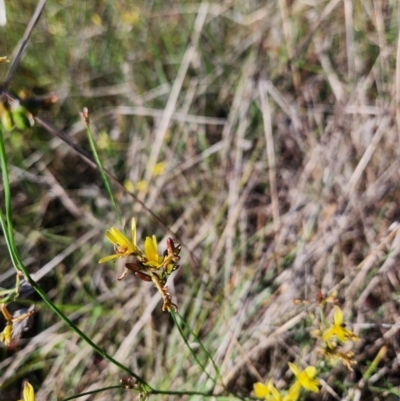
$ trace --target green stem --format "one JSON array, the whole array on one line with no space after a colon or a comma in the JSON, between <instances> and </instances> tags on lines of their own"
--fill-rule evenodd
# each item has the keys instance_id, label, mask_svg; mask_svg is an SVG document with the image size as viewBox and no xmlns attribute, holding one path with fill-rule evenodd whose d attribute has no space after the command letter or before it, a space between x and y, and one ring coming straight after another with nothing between
<instances>
[{"instance_id":1,"label":"green stem","mask_svg":"<svg viewBox=\"0 0 400 401\"><path fill-rule=\"evenodd\" d=\"M217 375L220 380L223 387L225 388L225 386L223 383L223 379L219 369L213 358L208 350L198 336L194 333L190 327L180 314L175 314L178 316L183 324L190 332L193 335L203 351L207 356L210 360L215 370Z\"/></svg>"},{"instance_id":2,"label":"green stem","mask_svg":"<svg viewBox=\"0 0 400 401\"><path fill-rule=\"evenodd\" d=\"M205 367L200 361L197 356L196 352L192 349L188 341L183 332L183 331L176 318L176 312L172 309L170 312L172 317L179 332L183 340L194 358L203 371L207 376L214 384L217 384L217 380L210 375L207 371ZM183 320L181 316L181 320Z\"/></svg>"},{"instance_id":3,"label":"green stem","mask_svg":"<svg viewBox=\"0 0 400 401\"><path fill-rule=\"evenodd\" d=\"M61 401L68 401L82 397L88 395L96 394L105 391L115 389L121 389L126 388L122 385L114 385L116 386L111 386L98 389L90 391L83 393L78 394L64 399Z\"/></svg>"},{"instance_id":4,"label":"green stem","mask_svg":"<svg viewBox=\"0 0 400 401\"><path fill-rule=\"evenodd\" d=\"M92 133L89 124L89 114L86 108L85 108L82 114L82 118L86 127L86 130L90 146L92 151L102 179L107 191L115 212L120 223L122 226L122 219L118 210L118 208L113 195L107 176L103 167L99 156L94 142Z\"/></svg>"},{"instance_id":5,"label":"green stem","mask_svg":"<svg viewBox=\"0 0 400 401\"><path fill-rule=\"evenodd\" d=\"M5 203L7 223L6 227L3 227L6 236L6 231L9 237L14 243L13 234L13 226L11 200L11 194L7 161L2 128L0 123L0 164L2 172L3 183L3 187ZM14 260L11 254L13 261L14 267L15 265Z\"/></svg>"},{"instance_id":6,"label":"green stem","mask_svg":"<svg viewBox=\"0 0 400 401\"><path fill-rule=\"evenodd\" d=\"M206 392L194 391L168 391L170 390L164 391L158 390L154 390L147 393L150 394L168 395L187 396L192 396L199 395L205 397L217 399L228 399L232 400L232 397L214 395ZM235 397L239 399L244 399L236 396Z\"/></svg>"},{"instance_id":7,"label":"green stem","mask_svg":"<svg viewBox=\"0 0 400 401\"><path fill-rule=\"evenodd\" d=\"M173 391L165 390L167 391L159 390L152 390L150 391L144 392L149 395L164 395L187 396L201 396L209 398L217 399L221 400L223 399L232 400L232 397L222 396L217 396L209 393L197 391ZM64 399L61 401L68 401L82 397L88 395L96 394L102 392L109 390L116 389L122 389L126 388L122 385L115 386L111 386L98 389L82 393ZM135 391L140 392L138 389L132 389Z\"/></svg>"}]
</instances>

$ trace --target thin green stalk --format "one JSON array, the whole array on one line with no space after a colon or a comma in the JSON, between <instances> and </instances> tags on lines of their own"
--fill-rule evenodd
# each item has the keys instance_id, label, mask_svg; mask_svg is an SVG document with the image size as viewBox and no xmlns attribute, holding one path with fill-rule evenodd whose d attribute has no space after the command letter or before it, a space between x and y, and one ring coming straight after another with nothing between
<instances>
[{"instance_id":1,"label":"thin green stalk","mask_svg":"<svg viewBox=\"0 0 400 401\"><path fill-rule=\"evenodd\" d=\"M173 310L171 310L171 314L181 336L187 346L192 354L196 361L208 377L217 385L217 380L212 377L205 369L205 368L198 359L196 353L190 346L184 334L182 329L177 321L176 317L178 316L183 324L196 339L198 343L203 351L207 356L211 362L215 370L223 388L232 395L241 400L245 400L246 398L239 396L227 389L224 383L223 384L223 379L219 369L210 353L204 345L200 339L192 330L185 320L184 320L182 316L177 313ZM168 393L171 394L180 394L179 392L175 393ZM221 398L220 396L215 398Z\"/></svg>"},{"instance_id":2,"label":"thin green stalk","mask_svg":"<svg viewBox=\"0 0 400 401\"><path fill-rule=\"evenodd\" d=\"M232 397L226 396L220 396L211 394L206 392L196 391L172 391L168 390L164 391L160 390L154 390L147 393L150 394L168 395L185 396L192 396L199 395L205 397L216 399L223 400L223 399L232 400ZM234 396L239 399L244 399L237 396Z\"/></svg>"},{"instance_id":3,"label":"thin green stalk","mask_svg":"<svg viewBox=\"0 0 400 401\"><path fill-rule=\"evenodd\" d=\"M3 187L5 202L6 213L7 221L7 225L6 230L9 236L13 237L12 210L12 204L10 187L9 178L8 168L6 158L6 153L5 148L2 127L0 123L0 162L2 173L3 183ZM13 259L13 263L15 267L15 264Z\"/></svg>"},{"instance_id":4,"label":"thin green stalk","mask_svg":"<svg viewBox=\"0 0 400 401\"><path fill-rule=\"evenodd\" d=\"M181 327L178 322L176 318L177 315L175 311L172 309L170 313L181 336L192 355L205 374L206 374L209 379L213 381L214 384L217 384L217 380L210 375L207 371L205 367L200 361L197 356L196 352L192 349L188 341L183 332ZM183 318L179 315L178 315L181 319L183 322ZM186 327L188 327L187 324Z\"/></svg>"},{"instance_id":5,"label":"thin green stalk","mask_svg":"<svg viewBox=\"0 0 400 401\"><path fill-rule=\"evenodd\" d=\"M175 391L165 390L167 391L159 390L152 390L145 393L149 395L151 394L154 395L164 395L187 396L197 396L195 395L221 400L232 400L232 397L222 396L217 396L209 393L198 391ZM85 396L95 394L109 390L116 389L124 389L125 387L121 385L111 386L98 389L82 393L64 399L61 401L68 401L79 398ZM133 389L134 391L138 391L137 389Z\"/></svg>"},{"instance_id":6,"label":"thin green stalk","mask_svg":"<svg viewBox=\"0 0 400 401\"><path fill-rule=\"evenodd\" d=\"M97 165L102 179L107 191L117 217L122 226L122 219L118 210L118 208L113 195L107 176L103 167L95 145L90 127L89 120L89 113L86 107L81 114L81 116L86 128L86 131L90 145L92 151Z\"/></svg>"},{"instance_id":7,"label":"thin green stalk","mask_svg":"<svg viewBox=\"0 0 400 401\"><path fill-rule=\"evenodd\" d=\"M204 345L198 336L194 333L190 327L180 314L176 313L176 316L178 316L183 324L190 332L193 335L203 351L207 356L210 360L216 372L218 377L220 380L223 387L225 388L225 387L223 383L223 379L219 369L210 353ZM176 321L174 317L175 323Z\"/></svg>"},{"instance_id":8,"label":"thin green stalk","mask_svg":"<svg viewBox=\"0 0 400 401\"><path fill-rule=\"evenodd\" d=\"M8 225L5 217L1 209L0 210L0 220L2 227L5 239L6 239L6 244L10 254L10 257L14 267L17 271L21 269L19 268L18 264L18 259L16 256L15 249L13 246L14 242L14 238L10 238L10 234L8 230Z\"/></svg>"},{"instance_id":9,"label":"thin green stalk","mask_svg":"<svg viewBox=\"0 0 400 401\"><path fill-rule=\"evenodd\" d=\"M68 401L82 397L88 395L96 394L102 392L109 390L116 389L122 389L126 388L122 385L114 385L116 386L111 386L98 389L82 393L63 399L62 401Z\"/></svg>"}]
</instances>

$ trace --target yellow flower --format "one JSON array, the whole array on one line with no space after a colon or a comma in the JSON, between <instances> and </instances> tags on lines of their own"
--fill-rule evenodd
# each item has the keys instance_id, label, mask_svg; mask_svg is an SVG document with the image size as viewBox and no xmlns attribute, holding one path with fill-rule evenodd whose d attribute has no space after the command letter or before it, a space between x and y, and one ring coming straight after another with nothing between
<instances>
[{"instance_id":1,"label":"yellow flower","mask_svg":"<svg viewBox=\"0 0 400 401\"><path fill-rule=\"evenodd\" d=\"M270 395L270 389L268 386L271 381L268 384L268 385L258 382L253 385L254 391L254 395L256 398L265 399Z\"/></svg>"},{"instance_id":2,"label":"yellow flower","mask_svg":"<svg viewBox=\"0 0 400 401\"><path fill-rule=\"evenodd\" d=\"M145 262L143 262L144 265L152 267L158 268L162 265L164 258L164 257L158 254L158 247L157 240L155 235L151 236L153 237L146 237L144 245Z\"/></svg>"},{"instance_id":3,"label":"yellow flower","mask_svg":"<svg viewBox=\"0 0 400 401\"><path fill-rule=\"evenodd\" d=\"M257 398L263 399L267 401L297 401L299 394L299 386L295 385L291 387L286 395L283 397L275 387L272 380L270 380L267 385L265 385L259 382L253 385L254 389L254 396Z\"/></svg>"},{"instance_id":4,"label":"yellow flower","mask_svg":"<svg viewBox=\"0 0 400 401\"><path fill-rule=\"evenodd\" d=\"M279 392L275 387L273 384L272 380L270 380L267 386L270 392L270 395L265 398L269 401L283 401L283 399Z\"/></svg>"},{"instance_id":5,"label":"yellow flower","mask_svg":"<svg viewBox=\"0 0 400 401\"><path fill-rule=\"evenodd\" d=\"M1 304L0 310L4 317L6 321L6 325L4 329L0 334L0 342L2 342L7 346L11 345L12 340L17 339L21 336L22 332L28 327L29 323L29 319L34 313L34 308L33 304L30 308L23 308L18 310L12 315L8 310L6 304Z\"/></svg>"},{"instance_id":6,"label":"yellow flower","mask_svg":"<svg viewBox=\"0 0 400 401\"><path fill-rule=\"evenodd\" d=\"M97 144L98 148L104 150L104 149L108 149L110 146L110 138L107 132L103 131L101 131L99 135L99 140L98 138Z\"/></svg>"},{"instance_id":7,"label":"yellow flower","mask_svg":"<svg viewBox=\"0 0 400 401\"><path fill-rule=\"evenodd\" d=\"M143 191L143 192L147 190L149 186L147 181L143 180L142 180L138 182L137 182L135 186L135 187L137 190L138 191Z\"/></svg>"},{"instance_id":8,"label":"yellow flower","mask_svg":"<svg viewBox=\"0 0 400 401\"><path fill-rule=\"evenodd\" d=\"M300 393L300 389L301 387L299 383L297 382L295 382L289 389L289 390L283 401L297 401L299 397Z\"/></svg>"},{"instance_id":9,"label":"yellow flower","mask_svg":"<svg viewBox=\"0 0 400 401\"><path fill-rule=\"evenodd\" d=\"M337 306L334 317L334 323L329 329L325 330L322 336L323 341L327 341L336 336L340 341L345 342L349 339L355 341L359 339L352 331L348 330L343 322L343 314L342 310Z\"/></svg>"},{"instance_id":10,"label":"yellow flower","mask_svg":"<svg viewBox=\"0 0 400 401\"><path fill-rule=\"evenodd\" d=\"M129 180L125 180L123 186L124 184L124 187L127 191L132 192L133 192L135 188L133 182Z\"/></svg>"},{"instance_id":11,"label":"yellow flower","mask_svg":"<svg viewBox=\"0 0 400 401\"><path fill-rule=\"evenodd\" d=\"M33 386L27 381L24 382L23 395L23 400L19 400L22 401L35 401L35 396Z\"/></svg>"},{"instance_id":12,"label":"yellow flower","mask_svg":"<svg viewBox=\"0 0 400 401\"><path fill-rule=\"evenodd\" d=\"M3 331L0 334L0 342L2 342L7 346L9 346L11 343L12 337L12 333L13 327L12 322L7 322L5 327Z\"/></svg>"},{"instance_id":13,"label":"yellow flower","mask_svg":"<svg viewBox=\"0 0 400 401\"><path fill-rule=\"evenodd\" d=\"M159 162L154 166L153 171L152 170L153 175L161 175L165 171L166 163L164 162Z\"/></svg>"},{"instance_id":14,"label":"yellow flower","mask_svg":"<svg viewBox=\"0 0 400 401\"><path fill-rule=\"evenodd\" d=\"M302 387L310 391L315 392L319 391L318 387L320 384L318 380L313 378L316 376L317 372L316 368L313 366L309 366L301 372L298 367L292 363L288 363L290 368L296 377L298 384Z\"/></svg>"},{"instance_id":15,"label":"yellow flower","mask_svg":"<svg viewBox=\"0 0 400 401\"><path fill-rule=\"evenodd\" d=\"M99 263L103 263L112 260L128 256L133 254L137 254L139 251L136 245L136 223L135 219L132 219L131 228L132 241L127 238L124 234L117 229L113 227L110 230L106 231L106 236L109 241L114 244L115 254L104 257L99 260Z\"/></svg>"}]
</instances>

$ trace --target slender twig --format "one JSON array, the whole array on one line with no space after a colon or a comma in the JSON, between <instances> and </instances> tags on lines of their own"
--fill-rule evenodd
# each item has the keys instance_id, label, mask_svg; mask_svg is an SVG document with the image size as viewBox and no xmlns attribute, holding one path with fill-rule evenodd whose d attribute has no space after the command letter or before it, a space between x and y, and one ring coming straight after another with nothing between
<instances>
[{"instance_id":1,"label":"slender twig","mask_svg":"<svg viewBox=\"0 0 400 401\"><path fill-rule=\"evenodd\" d=\"M37 6L33 15L30 20L23 37L20 43L20 46L15 57L12 62L6 79L0 90L0 99L3 98L8 89L10 83L13 77L17 67L21 59L28 44L29 40L34 28L39 20L41 14L47 1L48 0L40 0Z\"/></svg>"}]
</instances>

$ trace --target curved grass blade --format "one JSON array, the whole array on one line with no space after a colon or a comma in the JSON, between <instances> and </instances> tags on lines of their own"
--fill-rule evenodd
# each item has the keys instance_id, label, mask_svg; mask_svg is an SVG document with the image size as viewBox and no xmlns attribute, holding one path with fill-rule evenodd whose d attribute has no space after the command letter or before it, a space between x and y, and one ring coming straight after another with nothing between
<instances>
[{"instance_id":1,"label":"curved grass blade","mask_svg":"<svg viewBox=\"0 0 400 401\"><path fill-rule=\"evenodd\" d=\"M87 108L84 108L81 114L82 120L85 126L87 134L91 149L93 154L99 171L111 201L119 222L122 226L122 219L120 214L111 189L107 176L103 167L100 159L94 142L92 133L90 128L89 119L89 113Z\"/></svg>"},{"instance_id":2,"label":"curved grass blade","mask_svg":"<svg viewBox=\"0 0 400 401\"><path fill-rule=\"evenodd\" d=\"M3 185L5 204L7 223L6 227L7 235L11 237L13 244L13 226L12 221L13 223L12 215L11 196L9 179L8 168L5 157L6 153L4 144L3 135L2 129L0 124L0 165L2 173Z\"/></svg>"},{"instance_id":3,"label":"curved grass blade","mask_svg":"<svg viewBox=\"0 0 400 401\"><path fill-rule=\"evenodd\" d=\"M198 391L181 391L159 390L153 390L147 391L147 395L153 394L154 395L172 395L184 397L185 396L200 396L214 399L223 400L232 400L232 397L220 396L216 396L212 394L204 392ZM64 399L61 401L68 401L79 398L85 396L102 392L111 389L126 388L120 385L118 386L112 386L90 391L72 396Z\"/></svg>"},{"instance_id":4,"label":"curved grass blade","mask_svg":"<svg viewBox=\"0 0 400 401\"><path fill-rule=\"evenodd\" d=\"M122 389L126 388L122 385L114 385L116 386L111 386L98 389L82 393L71 396L62 400L63 401L68 401L80 398L88 395L96 394L109 390L118 389Z\"/></svg>"},{"instance_id":5,"label":"curved grass blade","mask_svg":"<svg viewBox=\"0 0 400 401\"><path fill-rule=\"evenodd\" d=\"M202 370L207 376L214 384L218 384L217 379L213 377L207 372L206 368L200 361L196 353L190 345L181 327L176 318L176 316L179 316L184 325L189 329L190 333L194 335L199 342L203 350L205 350L207 355L212 361L214 367L215 369L215 364L210 354L201 343L201 342L198 338L192 331L186 323L183 318L172 309L170 313L181 336L185 343L195 360ZM218 375L220 379L222 379L218 369L216 369ZM223 385L222 380L221 383Z\"/></svg>"},{"instance_id":6,"label":"curved grass blade","mask_svg":"<svg viewBox=\"0 0 400 401\"><path fill-rule=\"evenodd\" d=\"M224 386L223 379L219 369L212 356L202 342L198 336L195 334L187 323L179 313L175 313L180 319L182 323L190 332L193 335L203 351L207 356L210 360L218 377L221 381L222 386Z\"/></svg>"}]
</instances>

